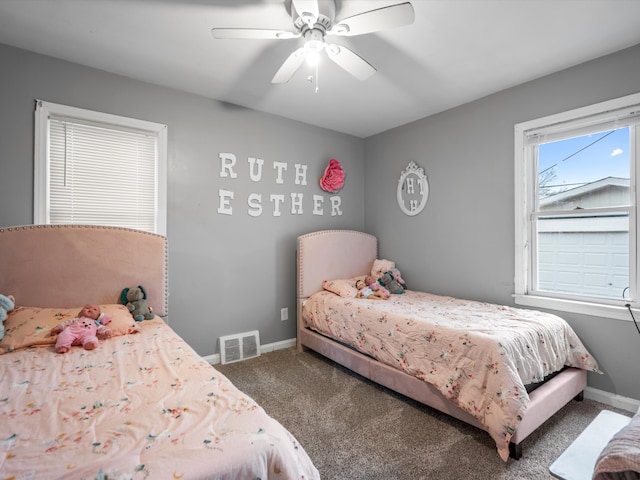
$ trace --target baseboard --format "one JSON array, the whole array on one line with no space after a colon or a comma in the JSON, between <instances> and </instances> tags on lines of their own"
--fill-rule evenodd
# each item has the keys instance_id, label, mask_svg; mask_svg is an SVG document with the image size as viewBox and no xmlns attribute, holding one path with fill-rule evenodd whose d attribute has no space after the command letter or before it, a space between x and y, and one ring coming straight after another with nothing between
<instances>
[{"instance_id":1,"label":"baseboard","mask_svg":"<svg viewBox=\"0 0 640 480\"><path fill-rule=\"evenodd\" d=\"M584 394L585 398L603 403L607 405L625 410L635 414L640 409L640 400L633 399L590 387L586 387Z\"/></svg>"},{"instance_id":2,"label":"baseboard","mask_svg":"<svg viewBox=\"0 0 640 480\"><path fill-rule=\"evenodd\" d=\"M266 353L295 346L296 344L296 339L295 338L272 343L260 345L260 353ZM220 363L220 354L213 354L211 355L203 356L202 358L209 363L213 365Z\"/></svg>"},{"instance_id":3,"label":"baseboard","mask_svg":"<svg viewBox=\"0 0 640 480\"><path fill-rule=\"evenodd\" d=\"M296 339L295 338L272 343L264 345L261 345L261 353L265 353L282 349L293 347L296 345Z\"/></svg>"}]
</instances>

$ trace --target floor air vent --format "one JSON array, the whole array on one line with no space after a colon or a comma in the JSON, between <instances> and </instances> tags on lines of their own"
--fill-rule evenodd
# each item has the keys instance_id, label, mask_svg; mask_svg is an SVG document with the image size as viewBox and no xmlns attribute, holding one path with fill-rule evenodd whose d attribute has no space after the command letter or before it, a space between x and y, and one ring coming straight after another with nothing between
<instances>
[{"instance_id":1,"label":"floor air vent","mask_svg":"<svg viewBox=\"0 0 640 480\"><path fill-rule=\"evenodd\" d=\"M252 331L244 333L224 336L220 337L220 355L222 365L260 356L260 352L259 331Z\"/></svg>"}]
</instances>

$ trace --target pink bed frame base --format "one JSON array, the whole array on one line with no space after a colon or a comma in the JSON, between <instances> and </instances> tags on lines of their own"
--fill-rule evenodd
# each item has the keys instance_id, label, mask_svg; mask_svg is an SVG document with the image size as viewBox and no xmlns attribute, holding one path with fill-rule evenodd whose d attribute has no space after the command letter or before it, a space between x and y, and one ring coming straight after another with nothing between
<instances>
[{"instance_id":1,"label":"pink bed frame base","mask_svg":"<svg viewBox=\"0 0 640 480\"><path fill-rule=\"evenodd\" d=\"M305 327L301 319L302 305L310 295L321 290L323 279L349 278L369 272L373 262L377 257L377 238L362 232L347 230L326 230L298 236L297 261L298 278L297 287L297 350L311 349L368 379L476 427L484 429L482 425L471 415L455 406L431 385L335 341ZM568 368L529 394L530 401L525 414L509 445L510 457L517 459L522 456L521 442L553 415L574 398L581 400L583 391L587 384L587 371L575 368Z\"/></svg>"}]
</instances>

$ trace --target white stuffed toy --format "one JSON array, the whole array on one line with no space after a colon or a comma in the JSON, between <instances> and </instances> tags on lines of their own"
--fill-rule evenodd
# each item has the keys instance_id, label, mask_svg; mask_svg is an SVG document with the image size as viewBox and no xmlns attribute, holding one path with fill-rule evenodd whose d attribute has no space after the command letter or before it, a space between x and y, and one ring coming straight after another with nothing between
<instances>
[{"instance_id":1,"label":"white stuffed toy","mask_svg":"<svg viewBox=\"0 0 640 480\"><path fill-rule=\"evenodd\" d=\"M373 276L377 279L381 277L385 272L392 271L395 267L395 262L389 260L383 259L376 259L372 265L371 274Z\"/></svg>"}]
</instances>

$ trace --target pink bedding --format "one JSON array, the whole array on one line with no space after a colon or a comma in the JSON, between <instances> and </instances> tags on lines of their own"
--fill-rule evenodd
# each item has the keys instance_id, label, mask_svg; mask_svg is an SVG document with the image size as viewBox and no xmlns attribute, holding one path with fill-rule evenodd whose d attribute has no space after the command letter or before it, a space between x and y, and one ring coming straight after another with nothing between
<instances>
[{"instance_id":1,"label":"pink bedding","mask_svg":"<svg viewBox=\"0 0 640 480\"><path fill-rule=\"evenodd\" d=\"M230 381L197 355L179 336L160 319L140 323L141 333L123 335L103 341L96 350L87 351L75 346L66 354L56 354L51 346L21 349L0 356L0 478L114 478L236 479L243 478L280 479L319 479L319 475L303 448L290 433L251 399L233 386Z\"/></svg>"},{"instance_id":2,"label":"pink bedding","mask_svg":"<svg viewBox=\"0 0 640 480\"><path fill-rule=\"evenodd\" d=\"M636 480L640 479L640 410L628 424L613 436L599 455L596 462L593 475L593 480Z\"/></svg>"},{"instance_id":3,"label":"pink bedding","mask_svg":"<svg viewBox=\"0 0 640 480\"><path fill-rule=\"evenodd\" d=\"M314 294L305 301L302 311L302 319L308 327L342 342L376 359L432 384L449 400L472 415L484 426L496 443L499 454L505 461L508 457L508 444L526 409L529 398L524 385L540 381L547 375L567 365L598 372L598 366L569 325L559 317L546 313L409 291L384 301L341 297L328 291L321 291Z\"/></svg>"}]
</instances>

